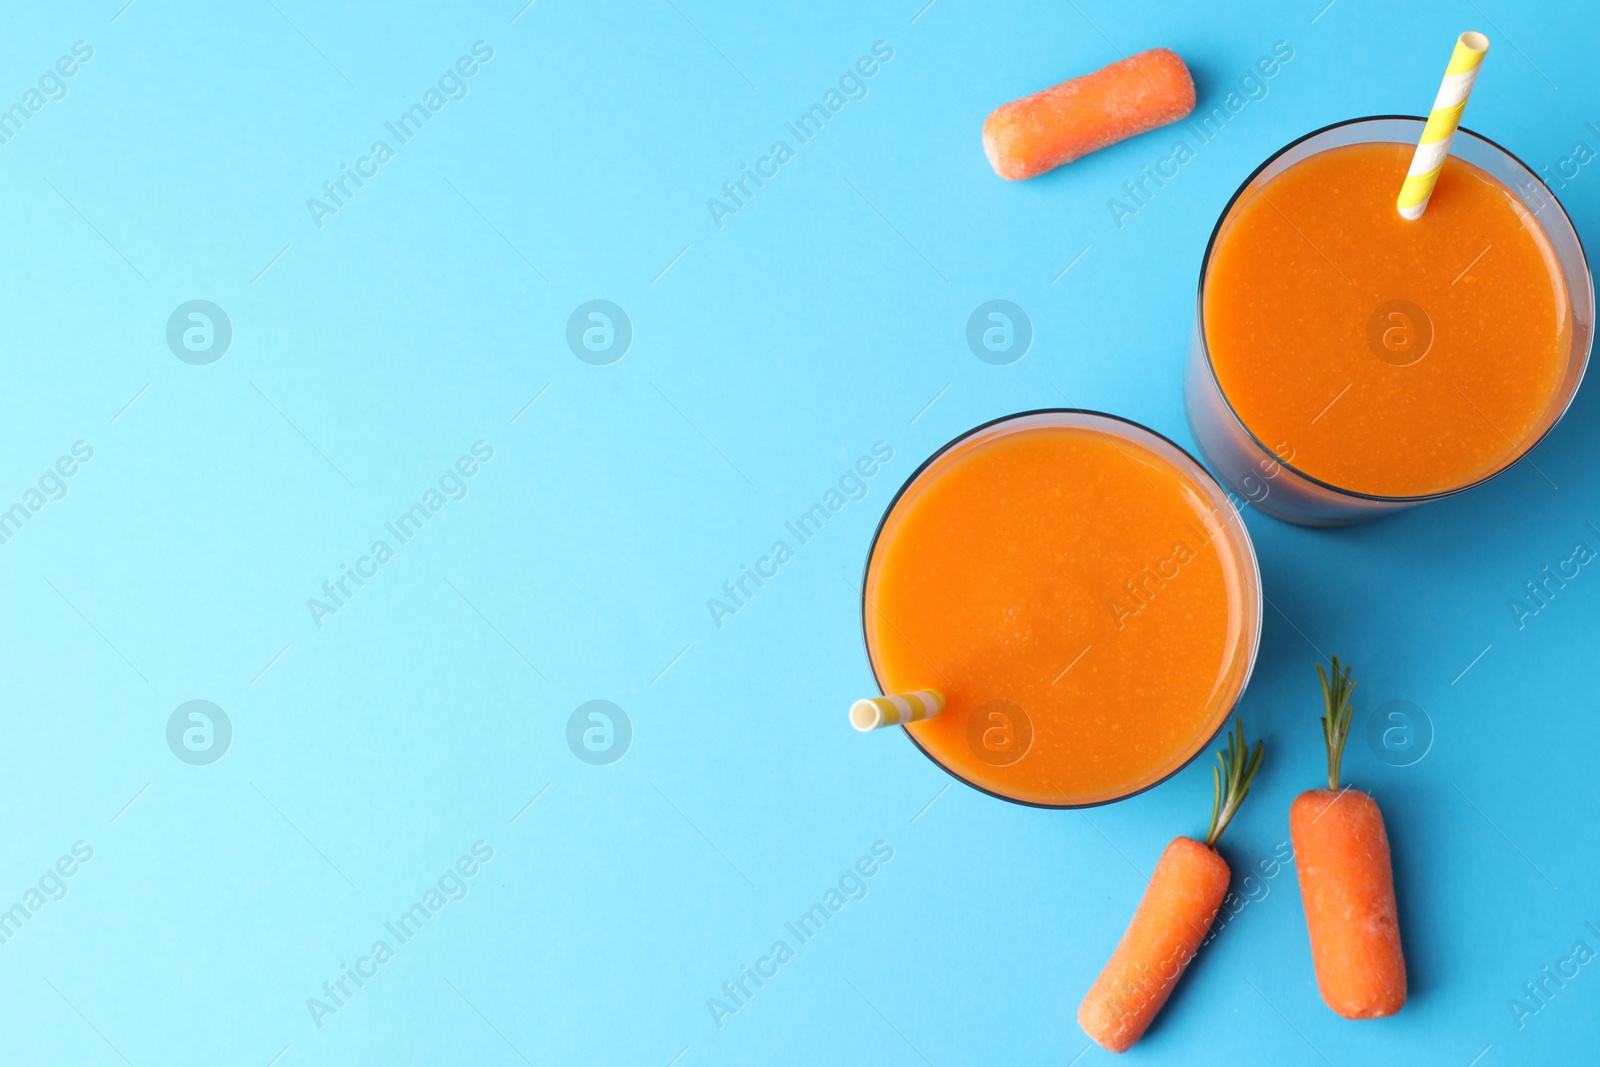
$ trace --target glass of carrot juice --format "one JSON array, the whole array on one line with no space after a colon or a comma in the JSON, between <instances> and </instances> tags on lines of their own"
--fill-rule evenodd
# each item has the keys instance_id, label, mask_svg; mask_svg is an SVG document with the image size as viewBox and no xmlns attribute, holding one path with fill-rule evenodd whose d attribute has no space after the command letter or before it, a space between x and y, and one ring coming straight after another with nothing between
<instances>
[{"instance_id":1,"label":"glass of carrot juice","mask_svg":"<svg viewBox=\"0 0 1600 1067\"><path fill-rule=\"evenodd\" d=\"M1565 412L1581 381L1592 343L1595 292L1577 231L1545 185L1507 150L1465 128L1458 130L1426 211L1415 222L1401 218L1394 203L1424 125L1423 118L1387 116L1351 120L1310 133L1271 156L1239 188L1216 224L1203 261L1185 389L1189 421L1201 452L1225 485L1269 515L1310 526L1358 522L1474 487L1504 471L1529 452Z\"/></svg>"},{"instance_id":2,"label":"glass of carrot juice","mask_svg":"<svg viewBox=\"0 0 1600 1067\"><path fill-rule=\"evenodd\" d=\"M903 727L915 745L951 775L1001 799L1042 807L1081 807L1122 799L1171 776L1209 743L1241 696L1253 667L1261 623L1260 577L1249 535L1223 490L1188 453L1153 431L1114 416L1083 410L1040 410L1009 416L973 429L940 449L912 475L890 504L873 539L863 583L863 628L869 659L878 685L887 695L935 688L946 698L942 714Z\"/></svg>"}]
</instances>

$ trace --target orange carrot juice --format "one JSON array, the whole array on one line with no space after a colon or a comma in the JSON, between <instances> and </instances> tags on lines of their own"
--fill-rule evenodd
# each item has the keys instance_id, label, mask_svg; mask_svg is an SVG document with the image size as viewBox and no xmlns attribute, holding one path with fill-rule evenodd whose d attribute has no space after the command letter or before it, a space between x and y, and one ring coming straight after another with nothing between
<instances>
[{"instance_id":1,"label":"orange carrot juice","mask_svg":"<svg viewBox=\"0 0 1600 1067\"><path fill-rule=\"evenodd\" d=\"M1212 738L1244 688L1254 657L1260 618L1259 579L1248 535L1218 486L1183 450L1135 424L1089 412L1029 412L978 428L937 453L903 488L882 522L868 562L862 613L869 657L886 694L936 688L947 698L943 714L905 727L918 746L955 776L1003 798L1043 806L1078 806L1114 800L1152 785L1179 768Z\"/></svg>"},{"instance_id":2,"label":"orange carrot juice","mask_svg":"<svg viewBox=\"0 0 1600 1067\"><path fill-rule=\"evenodd\" d=\"M1245 427L1298 471L1336 489L1377 497L1406 498L1449 492L1489 477L1520 457L1554 421L1573 343L1571 305L1560 262L1539 221L1513 192L1489 173L1454 156L1448 157L1424 216L1414 222L1401 218L1394 204L1414 151L1413 144L1358 143L1329 148L1296 162L1264 183L1245 190L1219 225L1204 275L1203 336L1221 392Z\"/></svg>"}]
</instances>

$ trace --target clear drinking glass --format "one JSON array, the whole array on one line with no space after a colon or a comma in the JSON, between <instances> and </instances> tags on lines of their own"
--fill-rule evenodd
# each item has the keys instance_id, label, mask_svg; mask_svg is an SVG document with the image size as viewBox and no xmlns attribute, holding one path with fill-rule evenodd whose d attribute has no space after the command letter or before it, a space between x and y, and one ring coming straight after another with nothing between
<instances>
[{"instance_id":1,"label":"clear drinking glass","mask_svg":"<svg viewBox=\"0 0 1600 1067\"><path fill-rule=\"evenodd\" d=\"M1245 425L1222 390L1207 347L1205 324L1205 288L1217 239L1236 202L1292 165L1327 149L1361 143L1417 144L1426 120L1412 116L1378 116L1344 121L1307 134L1274 153L1241 185L1219 216L1202 260L1195 323L1185 375L1185 398L1189 422L1200 451L1217 477L1244 501L1277 518L1304 525L1333 526L1357 523L1473 488L1504 472L1529 453L1560 419L1572 401L1586 368L1593 338L1595 299L1590 269L1579 238L1567 214L1536 174L1502 146L1464 128L1457 130L1450 153L1488 173L1514 193L1540 223L1557 258L1570 300L1571 340L1562 379L1547 408L1516 451L1504 463L1469 484L1436 493L1407 497L1376 496L1332 485L1295 468L1291 455L1280 456Z\"/></svg>"},{"instance_id":2,"label":"clear drinking glass","mask_svg":"<svg viewBox=\"0 0 1600 1067\"><path fill-rule=\"evenodd\" d=\"M1217 598L1226 605L1227 633L1214 658L1200 669L1208 694L1194 717L1194 729L1161 749L1115 786L1075 782L1069 769L1055 762L1062 747L1053 745L1081 709L1058 699L1045 699L1071 666L1051 661L1036 692L989 691L978 702L953 699L938 718L901 727L922 753L957 779L992 796L1023 805L1056 808L1088 807L1119 800L1159 784L1205 750L1228 720L1248 684L1259 645L1263 603L1260 574L1248 531L1224 490L1190 454L1160 434L1123 418L1080 409L1043 409L1003 417L965 432L937 451L912 473L887 506L869 549L862 584L862 627L868 660L881 692L907 692L924 684L897 689L882 657L881 641L893 637L927 648L909 635L914 621L957 636L962 646L983 648L979 659L1009 667L1028 664L1047 637L1038 633L1034 644L997 639L971 612L925 613L891 620L879 602L879 580L886 556L905 543L905 513L940 489L963 463L1022 435L1060 432L1092 434L1118 452L1117 478L1169 487L1193 509L1195 545L1210 545L1226 578ZM1133 654L1112 634L1069 628L1061 616L1047 614L1017 622L1023 627L1091 642L1097 657L1078 669L1098 672L1154 655L1147 644ZM1027 582L1064 583L1068 565L1031 544L1008 546L1038 561ZM972 729L979 713L1010 718L992 720L1031 739L1014 751L990 748L990 734ZM1110 574L1110 560L1093 556L1073 561L1079 573ZM1056 490L1041 484L1010 498L1020 512L1030 511L1033 491L1044 498ZM1015 516L999 511L989 519L996 528L1010 527ZM999 582L1007 561L996 558L990 575ZM970 560L973 570L985 571L990 560ZM939 684L940 670L925 686L952 692ZM1153 459L1171 474L1149 465Z\"/></svg>"}]
</instances>

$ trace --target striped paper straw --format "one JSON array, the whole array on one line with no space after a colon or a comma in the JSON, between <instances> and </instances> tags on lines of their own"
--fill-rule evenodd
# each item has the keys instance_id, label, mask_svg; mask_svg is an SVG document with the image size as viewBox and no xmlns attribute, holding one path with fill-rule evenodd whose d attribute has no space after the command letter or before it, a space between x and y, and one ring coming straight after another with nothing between
<instances>
[{"instance_id":1,"label":"striped paper straw","mask_svg":"<svg viewBox=\"0 0 1600 1067\"><path fill-rule=\"evenodd\" d=\"M1460 35L1397 200L1397 208L1404 219L1415 220L1422 216L1433 191L1490 41L1482 33L1470 31Z\"/></svg>"},{"instance_id":2,"label":"striped paper straw","mask_svg":"<svg viewBox=\"0 0 1600 1067\"><path fill-rule=\"evenodd\" d=\"M944 708L944 698L939 692L932 690L921 690L902 695L893 695L856 701L850 708L850 722L858 731L867 732L875 729L929 719L939 714Z\"/></svg>"}]
</instances>

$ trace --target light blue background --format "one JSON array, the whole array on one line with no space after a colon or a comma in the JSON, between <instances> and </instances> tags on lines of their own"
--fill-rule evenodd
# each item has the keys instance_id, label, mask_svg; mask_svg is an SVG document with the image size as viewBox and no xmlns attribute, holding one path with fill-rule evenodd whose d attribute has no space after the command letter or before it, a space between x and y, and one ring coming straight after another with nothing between
<instances>
[{"instance_id":1,"label":"light blue background","mask_svg":"<svg viewBox=\"0 0 1600 1067\"><path fill-rule=\"evenodd\" d=\"M1082 814L1012 807L958 785L893 732L861 737L845 725L847 701L871 690L853 589L875 522L899 482L949 437L1009 411L1061 404L1111 410L1189 444L1179 388L1199 257L1219 208L1263 156L1308 129L1357 114L1425 111L1457 32L1481 28L1495 41L1466 121L1540 168L1600 144L1593 8L1581 3L1116 3L830 2L771 7L689 0L385 5L364 10L293 0L214 5L114 0L9 10L0 40L0 102L13 102L80 39L95 55L0 151L4 224L0 508L80 439L95 455L1 550L0 908L17 901L78 840L95 854L0 950L0 1049L7 1064L632 1063L1088 1064L1110 1060L1075 1024L1076 1005L1121 934L1164 843L1203 828L1211 785L1204 760L1140 798ZM1287 804L1321 775L1314 659L1338 652L1361 678L1346 776L1378 797L1390 823L1412 995L1395 1019L1348 1024L1319 1002L1292 868L1267 883L1203 953L1131 1061L1541 1064L1592 1060L1600 1030L1600 966L1587 966L1519 1029L1507 1002L1600 925L1595 641L1600 579L1587 566L1520 630L1507 602L1581 540L1600 548L1600 395L1591 387L1529 462L1473 494L1352 531L1308 532L1248 514L1271 606L1244 717L1269 746L1264 771L1224 846L1239 879L1287 838ZM1186 57L1209 109L1279 40L1295 58L1121 230L1105 203L1182 132L1152 132L1028 184L1000 182L979 150L982 118L999 103L1157 44ZM736 615L715 626L705 605L878 440L895 449L882 473ZM478 440L495 458L341 610L317 628L305 605ZM705 205L879 40L895 58L722 229ZM895 851L854 901L719 1030L706 1005L879 840ZM320 230L305 205L478 40L495 57ZM478 840L495 858L319 1030L306 1005ZM980 363L962 339L971 309L995 297L1021 304L1037 332L1030 353L1008 368ZM636 333L625 359L602 368L577 360L563 339L570 312L595 297L624 306ZM566 746L567 717L588 699L614 700L633 721L633 747L610 767L581 763ZM1364 743L1367 715L1395 698L1425 708L1437 735L1424 760L1392 768ZM191 367L166 347L167 316L191 298L225 307L235 338L219 363ZM166 747L167 716L193 698L224 707L236 734L219 763L190 767ZM1588 165L1558 194L1592 248L1600 246L1600 166Z\"/></svg>"}]
</instances>

